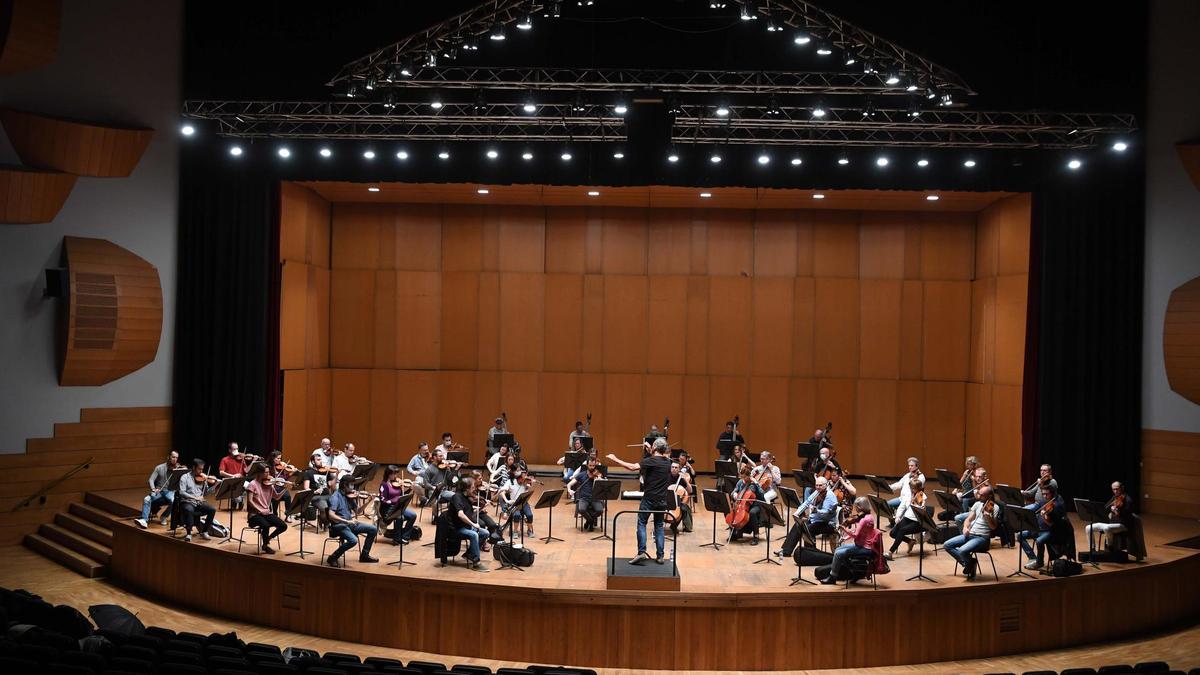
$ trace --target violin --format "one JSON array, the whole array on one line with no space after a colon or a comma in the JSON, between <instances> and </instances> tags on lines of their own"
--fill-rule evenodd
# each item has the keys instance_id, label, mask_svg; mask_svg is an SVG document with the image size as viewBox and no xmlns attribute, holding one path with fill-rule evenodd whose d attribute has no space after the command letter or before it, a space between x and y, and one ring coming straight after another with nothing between
<instances>
[{"instance_id":1,"label":"violin","mask_svg":"<svg viewBox=\"0 0 1200 675\"><path fill-rule=\"evenodd\" d=\"M220 480L218 477L209 475L203 473L193 479L198 483L202 482L210 484L214 484Z\"/></svg>"},{"instance_id":2,"label":"violin","mask_svg":"<svg viewBox=\"0 0 1200 675\"><path fill-rule=\"evenodd\" d=\"M1120 513L1124 508L1126 499L1126 495L1123 493L1118 495L1113 499L1113 503L1110 511L1113 518L1119 517Z\"/></svg>"},{"instance_id":3,"label":"violin","mask_svg":"<svg viewBox=\"0 0 1200 675\"><path fill-rule=\"evenodd\" d=\"M1055 507L1055 503L1053 499L1045 503L1039 510L1041 516L1048 526L1052 524L1050 517Z\"/></svg>"}]
</instances>

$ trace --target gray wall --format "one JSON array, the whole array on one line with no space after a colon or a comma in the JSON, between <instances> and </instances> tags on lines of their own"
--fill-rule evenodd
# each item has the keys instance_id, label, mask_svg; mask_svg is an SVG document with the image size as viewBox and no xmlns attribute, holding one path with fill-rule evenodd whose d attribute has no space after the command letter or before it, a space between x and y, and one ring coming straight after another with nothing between
<instances>
[{"instance_id":1,"label":"gray wall","mask_svg":"<svg viewBox=\"0 0 1200 675\"><path fill-rule=\"evenodd\" d=\"M1175 143L1186 140L1200 141L1200 78L1195 71L1200 59L1200 3L1193 0L1158 0L1150 5L1148 116L1146 122L1147 164L1142 411L1144 428L1194 432L1200 432L1200 407L1170 390L1163 363L1162 324L1169 295L1174 288L1200 274L1200 191L1190 182L1175 151Z\"/></svg>"},{"instance_id":2,"label":"gray wall","mask_svg":"<svg viewBox=\"0 0 1200 675\"><path fill-rule=\"evenodd\" d=\"M53 423L76 421L81 407L170 405L171 397L177 231L178 126L181 94L182 0L65 0L58 58L46 67L0 78L0 105L83 119L144 125L158 132L130 178L79 178L63 209L51 224L0 225L0 438L0 453L24 452L24 438L51 436ZM126 248L157 266L163 287L164 307L162 336L156 360L136 372L101 387L58 387L54 347L55 301L41 299L43 268L58 265L63 235L104 238ZM0 134L0 163L20 163L6 137Z\"/></svg>"}]
</instances>

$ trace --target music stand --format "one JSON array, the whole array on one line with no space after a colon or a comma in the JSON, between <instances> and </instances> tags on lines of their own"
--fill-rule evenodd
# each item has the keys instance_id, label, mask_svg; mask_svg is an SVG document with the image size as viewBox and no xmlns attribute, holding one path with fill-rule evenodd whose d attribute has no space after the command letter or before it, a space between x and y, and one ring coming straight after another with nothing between
<instances>
[{"instance_id":1,"label":"music stand","mask_svg":"<svg viewBox=\"0 0 1200 675\"><path fill-rule=\"evenodd\" d=\"M594 438L591 436L576 436L581 442L581 444L585 452L593 449L594 445Z\"/></svg>"},{"instance_id":2,"label":"music stand","mask_svg":"<svg viewBox=\"0 0 1200 675\"><path fill-rule=\"evenodd\" d=\"M454 461L464 464L468 464L470 455L469 451L447 451L447 460Z\"/></svg>"},{"instance_id":3,"label":"music stand","mask_svg":"<svg viewBox=\"0 0 1200 675\"><path fill-rule=\"evenodd\" d=\"M1016 571L1006 577L1023 576L1033 579L1034 576L1025 572L1022 565L1024 557L1024 550L1019 541L1022 532L1027 530L1035 532L1039 530L1037 522L1037 512L1023 508L1018 501L1015 505L1006 503L1003 512L1007 524L1018 540L1016 547L1018 551L1018 557ZM1015 490L1020 495L1020 491L1010 486L1003 486Z\"/></svg>"},{"instance_id":4,"label":"music stand","mask_svg":"<svg viewBox=\"0 0 1200 675\"><path fill-rule=\"evenodd\" d=\"M384 532L390 524L395 527L394 522L402 518L405 511L413 498L413 493L410 492L401 496L393 508L383 520L383 528ZM404 550L403 535L398 539L399 557L397 561L388 563L388 565L397 565L399 571L405 564L412 565L416 565L415 562L404 560Z\"/></svg>"},{"instance_id":5,"label":"music stand","mask_svg":"<svg viewBox=\"0 0 1200 675\"><path fill-rule=\"evenodd\" d=\"M895 523L895 514L893 509L888 502L880 497L873 495L867 495L869 501L875 512L877 521L882 517L886 517L890 522Z\"/></svg>"},{"instance_id":6,"label":"music stand","mask_svg":"<svg viewBox=\"0 0 1200 675\"><path fill-rule=\"evenodd\" d=\"M939 504L943 510L948 511L953 515L958 515L964 512L961 502L958 498L945 491L935 490L934 495Z\"/></svg>"},{"instance_id":7,"label":"music stand","mask_svg":"<svg viewBox=\"0 0 1200 675\"><path fill-rule=\"evenodd\" d=\"M241 537L233 537L234 525L234 501L244 493L245 476L234 476L220 480L213 495L218 502L223 499L228 499L230 523L226 538L219 542L220 545L232 541L244 543Z\"/></svg>"},{"instance_id":8,"label":"music stand","mask_svg":"<svg viewBox=\"0 0 1200 675\"><path fill-rule=\"evenodd\" d=\"M766 551L763 559L754 561L753 565L764 562L782 566L782 563L774 559L771 554L771 534L774 524L784 525L784 521L779 514L775 504L770 502L755 500L759 503L766 522Z\"/></svg>"},{"instance_id":9,"label":"music stand","mask_svg":"<svg viewBox=\"0 0 1200 675\"><path fill-rule=\"evenodd\" d=\"M786 517L785 528L790 532L792 514L794 510L800 507L802 500L799 493L795 490L781 484L776 490L786 508Z\"/></svg>"},{"instance_id":10,"label":"music stand","mask_svg":"<svg viewBox=\"0 0 1200 675\"><path fill-rule=\"evenodd\" d=\"M579 468L586 460L588 453L584 452L569 451L564 454L564 469L574 470Z\"/></svg>"},{"instance_id":11,"label":"music stand","mask_svg":"<svg viewBox=\"0 0 1200 675\"><path fill-rule=\"evenodd\" d=\"M722 490L726 484L736 483L736 480L738 468L733 460L722 459L714 460L714 472L716 479L716 483ZM732 481L726 479L731 479Z\"/></svg>"},{"instance_id":12,"label":"music stand","mask_svg":"<svg viewBox=\"0 0 1200 675\"><path fill-rule=\"evenodd\" d=\"M918 521L924 531L932 535L937 535L937 526L924 508L914 508L910 507L910 510L917 515ZM925 538L922 533L918 533L919 539L919 547L918 574L905 580L907 581L918 580L925 580L935 583L939 582L923 574L924 544Z\"/></svg>"},{"instance_id":13,"label":"music stand","mask_svg":"<svg viewBox=\"0 0 1200 675\"><path fill-rule=\"evenodd\" d=\"M609 500L619 500L621 497L621 483L619 480L603 478L594 480L592 494L594 500L602 501L604 506L602 529L602 534L597 536L592 537L592 540L605 539L613 540L607 533L607 507Z\"/></svg>"},{"instance_id":14,"label":"music stand","mask_svg":"<svg viewBox=\"0 0 1200 675\"><path fill-rule=\"evenodd\" d=\"M488 442L490 454L496 454L502 446L507 445L511 452L515 445L515 436L511 433L498 433L491 436Z\"/></svg>"},{"instance_id":15,"label":"music stand","mask_svg":"<svg viewBox=\"0 0 1200 675\"><path fill-rule=\"evenodd\" d=\"M803 557L804 541L807 535L803 530L798 538L797 547L793 552L793 559L795 560L797 568L797 576L791 579L788 587L803 583L810 585L816 585L816 582L803 577ZM799 520L801 516L797 516L798 521L796 527L801 527Z\"/></svg>"},{"instance_id":16,"label":"music stand","mask_svg":"<svg viewBox=\"0 0 1200 675\"><path fill-rule=\"evenodd\" d=\"M719 454L722 459L728 458L732 455L732 451L735 445L739 445L740 443L734 440L718 440L717 447Z\"/></svg>"},{"instance_id":17,"label":"music stand","mask_svg":"<svg viewBox=\"0 0 1200 675\"><path fill-rule=\"evenodd\" d=\"M508 542L510 550L516 547L515 541L514 530L516 520L515 516L528 502L532 495L532 491L526 491L517 497L510 508L508 521L506 524L509 530L509 538ZM519 571L524 571L524 568L516 564L513 560L507 559L507 556L501 556L501 565L497 570L512 569ZM525 527L523 526L520 532L520 546L524 548L524 539Z\"/></svg>"},{"instance_id":18,"label":"music stand","mask_svg":"<svg viewBox=\"0 0 1200 675\"><path fill-rule=\"evenodd\" d=\"M1011 506L1019 509L1024 507L1025 503L1025 497L1023 492L1018 488L1004 484L998 484L994 486L994 494L997 501L1007 506Z\"/></svg>"},{"instance_id":19,"label":"music stand","mask_svg":"<svg viewBox=\"0 0 1200 675\"><path fill-rule=\"evenodd\" d=\"M803 466L807 468L812 466L812 462L819 456L820 445L809 442L799 442L797 445L797 457L806 461Z\"/></svg>"},{"instance_id":20,"label":"music stand","mask_svg":"<svg viewBox=\"0 0 1200 675\"><path fill-rule=\"evenodd\" d=\"M881 493L891 495L895 494L891 487L891 484L877 475L864 475L870 486L875 492L875 496L879 497Z\"/></svg>"},{"instance_id":21,"label":"music stand","mask_svg":"<svg viewBox=\"0 0 1200 675\"><path fill-rule=\"evenodd\" d=\"M540 509L548 509L549 513L548 518L548 523L547 536L539 539L548 544L552 541L565 541L552 535L552 525L553 509L560 503L564 490L562 489L543 490L534 508L535 510Z\"/></svg>"},{"instance_id":22,"label":"music stand","mask_svg":"<svg viewBox=\"0 0 1200 675\"><path fill-rule=\"evenodd\" d=\"M1076 512L1082 522L1087 525L1107 522L1107 515L1104 503L1076 497L1074 501ZM1096 552L1094 538L1094 527L1089 533L1089 563L1094 569L1099 569L1099 565L1096 561Z\"/></svg>"},{"instance_id":23,"label":"music stand","mask_svg":"<svg viewBox=\"0 0 1200 675\"><path fill-rule=\"evenodd\" d=\"M364 464L357 464L352 468L351 477L353 486L357 488L368 482L375 477L378 470L379 465L375 463L371 462Z\"/></svg>"},{"instance_id":24,"label":"music stand","mask_svg":"<svg viewBox=\"0 0 1200 675\"><path fill-rule=\"evenodd\" d=\"M798 469L792 470L792 475L802 493L810 489L815 490L816 486L815 480L816 476L811 472Z\"/></svg>"},{"instance_id":25,"label":"music stand","mask_svg":"<svg viewBox=\"0 0 1200 675\"><path fill-rule=\"evenodd\" d=\"M937 481L946 488L947 492L962 487L958 476L952 473L948 469L940 468L936 468L935 473Z\"/></svg>"},{"instance_id":26,"label":"music stand","mask_svg":"<svg viewBox=\"0 0 1200 675\"><path fill-rule=\"evenodd\" d=\"M718 513L727 515L730 511L729 497L727 493L717 489L702 489L704 508L712 513L712 542L701 545L700 547L712 547L716 550L720 550L722 544L718 543L716 535L717 527L717 515Z\"/></svg>"},{"instance_id":27,"label":"music stand","mask_svg":"<svg viewBox=\"0 0 1200 675\"><path fill-rule=\"evenodd\" d=\"M315 552L303 550L303 535L306 522L304 513L310 503L314 493L312 489L307 489L299 491L293 495L291 503L289 507L285 512L285 517L298 516L300 524L299 526L300 540L299 548L296 552L288 553L287 556L298 555L303 559L306 554L311 554Z\"/></svg>"}]
</instances>

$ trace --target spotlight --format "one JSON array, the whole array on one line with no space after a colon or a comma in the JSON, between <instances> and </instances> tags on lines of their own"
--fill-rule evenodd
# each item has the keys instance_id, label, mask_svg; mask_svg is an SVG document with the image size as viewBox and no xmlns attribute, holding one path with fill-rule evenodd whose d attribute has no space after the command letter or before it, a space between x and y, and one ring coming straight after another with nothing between
<instances>
[{"instance_id":1,"label":"spotlight","mask_svg":"<svg viewBox=\"0 0 1200 675\"><path fill-rule=\"evenodd\" d=\"M184 136L189 137L195 134L195 127L190 124L184 124L180 129L180 133Z\"/></svg>"},{"instance_id":2,"label":"spotlight","mask_svg":"<svg viewBox=\"0 0 1200 675\"><path fill-rule=\"evenodd\" d=\"M821 193L816 193L812 195L812 199L820 200L825 198L825 195Z\"/></svg>"},{"instance_id":3,"label":"spotlight","mask_svg":"<svg viewBox=\"0 0 1200 675\"><path fill-rule=\"evenodd\" d=\"M437 66L437 54L433 51L429 51L426 55L424 62L424 66L432 68Z\"/></svg>"},{"instance_id":4,"label":"spotlight","mask_svg":"<svg viewBox=\"0 0 1200 675\"><path fill-rule=\"evenodd\" d=\"M376 157L376 153L373 150L369 149L363 152L363 157L368 160L372 160Z\"/></svg>"},{"instance_id":5,"label":"spotlight","mask_svg":"<svg viewBox=\"0 0 1200 675\"><path fill-rule=\"evenodd\" d=\"M682 106L678 97L672 96L668 101L668 107L667 111L669 115L676 116L683 113Z\"/></svg>"},{"instance_id":6,"label":"spotlight","mask_svg":"<svg viewBox=\"0 0 1200 675\"><path fill-rule=\"evenodd\" d=\"M442 101L434 99L430 104L430 107L435 110L440 110L443 106Z\"/></svg>"},{"instance_id":7,"label":"spotlight","mask_svg":"<svg viewBox=\"0 0 1200 675\"><path fill-rule=\"evenodd\" d=\"M719 164L722 160L722 156L718 153L714 151L714 152L709 158L711 163L715 164Z\"/></svg>"},{"instance_id":8,"label":"spotlight","mask_svg":"<svg viewBox=\"0 0 1200 675\"><path fill-rule=\"evenodd\" d=\"M967 168L972 168L976 166L976 161L972 159L968 159L963 162L963 166Z\"/></svg>"},{"instance_id":9,"label":"spotlight","mask_svg":"<svg viewBox=\"0 0 1200 675\"><path fill-rule=\"evenodd\" d=\"M877 74L878 72L873 62L869 59L863 61L863 74Z\"/></svg>"},{"instance_id":10,"label":"spotlight","mask_svg":"<svg viewBox=\"0 0 1200 675\"><path fill-rule=\"evenodd\" d=\"M928 166L930 161L924 158L920 158L916 163L918 167L922 167L923 168Z\"/></svg>"},{"instance_id":11,"label":"spotlight","mask_svg":"<svg viewBox=\"0 0 1200 675\"><path fill-rule=\"evenodd\" d=\"M401 150L396 153L396 158L402 161L406 161L409 157L409 153L405 150Z\"/></svg>"},{"instance_id":12,"label":"spotlight","mask_svg":"<svg viewBox=\"0 0 1200 675\"><path fill-rule=\"evenodd\" d=\"M877 158L875 162L878 167L886 167L889 163L889 158L881 156Z\"/></svg>"},{"instance_id":13,"label":"spotlight","mask_svg":"<svg viewBox=\"0 0 1200 675\"><path fill-rule=\"evenodd\" d=\"M827 111L821 103L817 103L811 110L811 116L814 118L821 118L826 117Z\"/></svg>"},{"instance_id":14,"label":"spotlight","mask_svg":"<svg viewBox=\"0 0 1200 675\"><path fill-rule=\"evenodd\" d=\"M583 7L586 6L594 6L594 0L577 0L577 6Z\"/></svg>"},{"instance_id":15,"label":"spotlight","mask_svg":"<svg viewBox=\"0 0 1200 675\"><path fill-rule=\"evenodd\" d=\"M861 116L865 119L870 119L874 117L876 113L876 109L874 103L871 99L867 99L867 100L863 109L861 112Z\"/></svg>"},{"instance_id":16,"label":"spotlight","mask_svg":"<svg viewBox=\"0 0 1200 675\"><path fill-rule=\"evenodd\" d=\"M939 104L943 107L949 107L953 105L953 99L951 94L947 93L942 95Z\"/></svg>"},{"instance_id":17,"label":"spotlight","mask_svg":"<svg viewBox=\"0 0 1200 675\"><path fill-rule=\"evenodd\" d=\"M618 149L613 152L612 158L617 159L625 159L625 153L620 149Z\"/></svg>"},{"instance_id":18,"label":"spotlight","mask_svg":"<svg viewBox=\"0 0 1200 675\"><path fill-rule=\"evenodd\" d=\"M525 149L521 155L522 159L528 161L533 159L534 155L530 149Z\"/></svg>"},{"instance_id":19,"label":"spotlight","mask_svg":"<svg viewBox=\"0 0 1200 675\"><path fill-rule=\"evenodd\" d=\"M616 102L613 109L616 114L621 115L625 115L628 109L626 102L622 99Z\"/></svg>"},{"instance_id":20,"label":"spotlight","mask_svg":"<svg viewBox=\"0 0 1200 675\"><path fill-rule=\"evenodd\" d=\"M382 103L382 106L386 109L391 109L395 107L395 95L393 91L388 91L384 96Z\"/></svg>"},{"instance_id":21,"label":"spotlight","mask_svg":"<svg viewBox=\"0 0 1200 675\"><path fill-rule=\"evenodd\" d=\"M843 166L847 165L851 162L848 157L842 154L837 160L837 164Z\"/></svg>"},{"instance_id":22,"label":"spotlight","mask_svg":"<svg viewBox=\"0 0 1200 675\"><path fill-rule=\"evenodd\" d=\"M1072 170L1077 170L1081 168L1082 164L1081 160L1072 158L1074 159L1068 160L1067 167Z\"/></svg>"},{"instance_id":23,"label":"spotlight","mask_svg":"<svg viewBox=\"0 0 1200 675\"><path fill-rule=\"evenodd\" d=\"M596 197L600 195L600 192L595 190L591 190L587 192L587 195L591 197Z\"/></svg>"},{"instance_id":24,"label":"spotlight","mask_svg":"<svg viewBox=\"0 0 1200 675\"><path fill-rule=\"evenodd\" d=\"M478 41L475 37L471 36L464 39L462 47L464 51L478 51L479 47Z\"/></svg>"},{"instance_id":25,"label":"spotlight","mask_svg":"<svg viewBox=\"0 0 1200 675\"><path fill-rule=\"evenodd\" d=\"M400 66L397 64L391 64L385 74L384 81L389 83L394 82L400 78Z\"/></svg>"},{"instance_id":26,"label":"spotlight","mask_svg":"<svg viewBox=\"0 0 1200 675\"><path fill-rule=\"evenodd\" d=\"M290 157L291 153L288 147L280 147L277 151L278 156L285 159Z\"/></svg>"},{"instance_id":27,"label":"spotlight","mask_svg":"<svg viewBox=\"0 0 1200 675\"><path fill-rule=\"evenodd\" d=\"M374 91L377 80L374 75L369 75L365 80L364 89L367 91Z\"/></svg>"},{"instance_id":28,"label":"spotlight","mask_svg":"<svg viewBox=\"0 0 1200 675\"><path fill-rule=\"evenodd\" d=\"M796 33L793 38L794 44L799 45L808 45L811 41L811 36L805 31L801 30Z\"/></svg>"},{"instance_id":29,"label":"spotlight","mask_svg":"<svg viewBox=\"0 0 1200 675\"><path fill-rule=\"evenodd\" d=\"M847 51L844 60L844 65L849 66L853 65L857 63L858 59L857 55L852 51Z\"/></svg>"},{"instance_id":30,"label":"spotlight","mask_svg":"<svg viewBox=\"0 0 1200 675\"><path fill-rule=\"evenodd\" d=\"M320 156L324 158L330 158L332 155L332 151L328 147L324 147L319 150Z\"/></svg>"},{"instance_id":31,"label":"spotlight","mask_svg":"<svg viewBox=\"0 0 1200 675\"><path fill-rule=\"evenodd\" d=\"M451 156L449 151L447 149L443 149L438 153L438 157L443 160L448 160Z\"/></svg>"},{"instance_id":32,"label":"spotlight","mask_svg":"<svg viewBox=\"0 0 1200 675\"><path fill-rule=\"evenodd\" d=\"M413 73L414 69L411 61L406 60L400 67L399 74L405 77L411 77Z\"/></svg>"},{"instance_id":33,"label":"spotlight","mask_svg":"<svg viewBox=\"0 0 1200 675\"><path fill-rule=\"evenodd\" d=\"M939 96L939 92L935 88L931 87L927 87L925 93L926 99L933 100Z\"/></svg>"},{"instance_id":34,"label":"spotlight","mask_svg":"<svg viewBox=\"0 0 1200 675\"><path fill-rule=\"evenodd\" d=\"M911 119L914 120L920 117L922 111L915 98L910 102L906 115Z\"/></svg>"},{"instance_id":35,"label":"spotlight","mask_svg":"<svg viewBox=\"0 0 1200 675\"><path fill-rule=\"evenodd\" d=\"M521 17L515 26L520 30L529 30L533 28L532 15L530 12L526 11Z\"/></svg>"},{"instance_id":36,"label":"spotlight","mask_svg":"<svg viewBox=\"0 0 1200 675\"><path fill-rule=\"evenodd\" d=\"M939 195L933 194L929 195L928 195L924 198L928 201L937 201L940 199Z\"/></svg>"},{"instance_id":37,"label":"spotlight","mask_svg":"<svg viewBox=\"0 0 1200 675\"><path fill-rule=\"evenodd\" d=\"M727 3L720 0L710 0L709 5L710 9L724 9L727 5Z\"/></svg>"},{"instance_id":38,"label":"spotlight","mask_svg":"<svg viewBox=\"0 0 1200 675\"><path fill-rule=\"evenodd\" d=\"M565 162L570 160L574 157L569 149L564 149L560 155L560 159Z\"/></svg>"},{"instance_id":39,"label":"spotlight","mask_svg":"<svg viewBox=\"0 0 1200 675\"><path fill-rule=\"evenodd\" d=\"M765 114L770 117L779 117L783 115L783 109L779 106L778 101L775 95L771 95Z\"/></svg>"},{"instance_id":40,"label":"spotlight","mask_svg":"<svg viewBox=\"0 0 1200 675\"><path fill-rule=\"evenodd\" d=\"M229 148L229 152L232 156L237 157L241 156L244 153L241 147L236 145Z\"/></svg>"},{"instance_id":41,"label":"spotlight","mask_svg":"<svg viewBox=\"0 0 1200 675\"><path fill-rule=\"evenodd\" d=\"M493 24L489 33L489 39L496 41L502 41L506 39L505 31L503 26L497 19Z\"/></svg>"},{"instance_id":42,"label":"spotlight","mask_svg":"<svg viewBox=\"0 0 1200 675\"><path fill-rule=\"evenodd\" d=\"M770 163L771 159L769 155L764 149L758 156L756 162L761 165L766 165Z\"/></svg>"},{"instance_id":43,"label":"spotlight","mask_svg":"<svg viewBox=\"0 0 1200 675\"><path fill-rule=\"evenodd\" d=\"M544 7L543 17L548 18L559 18L561 15L561 0L555 0L555 1L547 3Z\"/></svg>"},{"instance_id":44,"label":"spotlight","mask_svg":"<svg viewBox=\"0 0 1200 675\"><path fill-rule=\"evenodd\" d=\"M768 15L767 28L766 27L767 32L780 32L783 30L782 26L778 21L775 16L773 12Z\"/></svg>"},{"instance_id":45,"label":"spotlight","mask_svg":"<svg viewBox=\"0 0 1200 675\"><path fill-rule=\"evenodd\" d=\"M679 161L680 157L677 150L673 146L667 157L667 160L672 163L676 163Z\"/></svg>"},{"instance_id":46,"label":"spotlight","mask_svg":"<svg viewBox=\"0 0 1200 675\"><path fill-rule=\"evenodd\" d=\"M522 107L523 111L527 113L535 113L537 109L537 105L532 96L531 93L526 99Z\"/></svg>"},{"instance_id":47,"label":"spotlight","mask_svg":"<svg viewBox=\"0 0 1200 675\"><path fill-rule=\"evenodd\" d=\"M347 84L345 95L348 98L356 98L359 94L359 88L357 83L352 82Z\"/></svg>"},{"instance_id":48,"label":"spotlight","mask_svg":"<svg viewBox=\"0 0 1200 675\"><path fill-rule=\"evenodd\" d=\"M370 186L367 188L368 192L376 193L380 192L380 188L376 186Z\"/></svg>"},{"instance_id":49,"label":"spotlight","mask_svg":"<svg viewBox=\"0 0 1200 675\"><path fill-rule=\"evenodd\" d=\"M890 72L885 79L885 83L890 86L898 85L901 81L901 75L897 72Z\"/></svg>"},{"instance_id":50,"label":"spotlight","mask_svg":"<svg viewBox=\"0 0 1200 675\"><path fill-rule=\"evenodd\" d=\"M749 21L754 20L757 18L753 11L750 7L748 2L742 2L741 5L739 15L740 19L744 21Z\"/></svg>"},{"instance_id":51,"label":"spotlight","mask_svg":"<svg viewBox=\"0 0 1200 675\"><path fill-rule=\"evenodd\" d=\"M825 45L822 45L817 48L816 53L821 56L827 56L832 55L833 51L831 48Z\"/></svg>"},{"instance_id":52,"label":"spotlight","mask_svg":"<svg viewBox=\"0 0 1200 675\"><path fill-rule=\"evenodd\" d=\"M794 157L790 160L790 164L793 166L800 166L802 163L802 159L799 157Z\"/></svg>"},{"instance_id":53,"label":"spotlight","mask_svg":"<svg viewBox=\"0 0 1200 675\"><path fill-rule=\"evenodd\" d=\"M1128 149L1128 144L1122 141L1118 141L1113 143L1112 148L1115 151L1119 152L1123 152Z\"/></svg>"},{"instance_id":54,"label":"spotlight","mask_svg":"<svg viewBox=\"0 0 1200 675\"><path fill-rule=\"evenodd\" d=\"M583 94L577 94L572 103L571 110L575 113L584 113L587 109L586 103L582 95Z\"/></svg>"},{"instance_id":55,"label":"spotlight","mask_svg":"<svg viewBox=\"0 0 1200 675\"><path fill-rule=\"evenodd\" d=\"M473 111L478 114L485 112L487 108L487 104L484 92L481 88L476 93L475 99L473 105Z\"/></svg>"},{"instance_id":56,"label":"spotlight","mask_svg":"<svg viewBox=\"0 0 1200 675\"><path fill-rule=\"evenodd\" d=\"M717 106L715 110L715 114L720 117L727 117L730 113L730 109L726 104L722 103Z\"/></svg>"},{"instance_id":57,"label":"spotlight","mask_svg":"<svg viewBox=\"0 0 1200 675\"><path fill-rule=\"evenodd\" d=\"M484 195L486 195L490 193L489 189L485 188L481 188L477 189L477 194Z\"/></svg>"},{"instance_id":58,"label":"spotlight","mask_svg":"<svg viewBox=\"0 0 1200 675\"><path fill-rule=\"evenodd\" d=\"M493 149L488 149L486 152L486 156L490 159L494 159L498 158L499 154L497 150Z\"/></svg>"},{"instance_id":59,"label":"spotlight","mask_svg":"<svg viewBox=\"0 0 1200 675\"><path fill-rule=\"evenodd\" d=\"M710 198L712 197L712 193L708 192L702 192L698 195L702 198Z\"/></svg>"},{"instance_id":60,"label":"spotlight","mask_svg":"<svg viewBox=\"0 0 1200 675\"><path fill-rule=\"evenodd\" d=\"M459 47L458 44L459 40L456 36L452 41L446 44L442 51L442 57L449 60L457 60Z\"/></svg>"}]
</instances>

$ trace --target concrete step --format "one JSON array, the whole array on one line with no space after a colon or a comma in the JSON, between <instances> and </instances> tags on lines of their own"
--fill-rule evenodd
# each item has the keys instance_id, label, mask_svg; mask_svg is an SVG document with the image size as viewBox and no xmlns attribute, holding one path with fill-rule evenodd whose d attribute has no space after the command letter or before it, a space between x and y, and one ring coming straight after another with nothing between
<instances>
[{"instance_id":1,"label":"concrete step","mask_svg":"<svg viewBox=\"0 0 1200 675\"><path fill-rule=\"evenodd\" d=\"M89 491L84 494L84 503L109 513L119 518L134 518L140 516L140 511L126 504L109 497L102 493Z\"/></svg>"},{"instance_id":2,"label":"concrete step","mask_svg":"<svg viewBox=\"0 0 1200 675\"><path fill-rule=\"evenodd\" d=\"M111 549L113 538L113 533L112 529L98 525L90 521L68 513L57 513L53 522L59 526Z\"/></svg>"},{"instance_id":3,"label":"concrete step","mask_svg":"<svg viewBox=\"0 0 1200 675\"><path fill-rule=\"evenodd\" d=\"M89 557L65 547L38 534L27 534L23 541L25 546L45 557L79 573L85 577L92 578L107 576L108 572L108 566L98 562Z\"/></svg>"},{"instance_id":4,"label":"concrete step","mask_svg":"<svg viewBox=\"0 0 1200 675\"><path fill-rule=\"evenodd\" d=\"M86 504L78 502L73 502L68 505L68 512L72 515L90 522L96 525L111 531L112 525L119 518L108 512Z\"/></svg>"},{"instance_id":5,"label":"concrete step","mask_svg":"<svg viewBox=\"0 0 1200 675\"><path fill-rule=\"evenodd\" d=\"M44 524L38 529L38 534L43 537L80 554L86 556L103 565L109 564L111 560L111 548L81 536L56 524Z\"/></svg>"}]
</instances>

